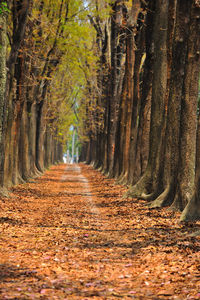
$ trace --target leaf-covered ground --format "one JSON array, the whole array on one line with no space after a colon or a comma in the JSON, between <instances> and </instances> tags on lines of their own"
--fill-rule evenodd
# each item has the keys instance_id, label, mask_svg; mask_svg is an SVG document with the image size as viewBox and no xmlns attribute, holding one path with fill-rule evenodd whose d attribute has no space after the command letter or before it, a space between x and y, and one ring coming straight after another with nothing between
<instances>
[{"instance_id":1,"label":"leaf-covered ground","mask_svg":"<svg viewBox=\"0 0 200 300\"><path fill-rule=\"evenodd\" d=\"M200 299L200 236L188 237L188 234L200 229L200 223L183 225L178 222L178 217L165 209L151 210L146 206L144 201L132 200L126 200L122 198L125 188L115 184L113 180L105 178L100 172L93 170L90 166L83 165L62 165L51 168L45 175L31 183L20 185L14 188L10 199L0 199L0 299L168 299Z\"/></svg>"}]
</instances>

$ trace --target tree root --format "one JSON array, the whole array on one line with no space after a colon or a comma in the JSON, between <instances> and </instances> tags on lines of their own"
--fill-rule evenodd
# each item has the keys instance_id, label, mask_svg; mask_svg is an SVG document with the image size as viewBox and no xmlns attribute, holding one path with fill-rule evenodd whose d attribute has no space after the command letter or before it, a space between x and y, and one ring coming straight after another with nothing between
<instances>
[{"instance_id":1,"label":"tree root","mask_svg":"<svg viewBox=\"0 0 200 300\"><path fill-rule=\"evenodd\" d=\"M1 197L10 198L10 194L7 188L5 187L0 187L0 195ZM1 200L4 202L2 199Z\"/></svg>"},{"instance_id":2,"label":"tree root","mask_svg":"<svg viewBox=\"0 0 200 300\"><path fill-rule=\"evenodd\" d=\"M101 164L99 161L94 164L94 168L95 170L99 170L102 166L102 162Z\"/></svg>"},{"instance_id":3,"label":"tree root","mask_svg":"<svg viewBox=\"0 0 200 300\"><path fill-rule=\"evenodd\" d=\"M155 200L158 196L160 193L159 194L158 190L155 191L149 194L142 193L141 198L141 199L149 201Z\"/></svg>"},{"instance_id":4,"label":"tree root","mask_svg":"<svg viewBox=\"0 0 200 300\"><path fill-rule=\"evenodd\" d=\"M141 198L143 194L148 194L148 189L150 185L151 180L149 175L146 172L135 185L130 187L129 189L123 196L124 199L131 198Z\"/></svg>"},{"instance_id":5,"label":"tree root","mask_svg":"<svg viewBox=\"0 0 200 300\"><path fill-rule=\"evenodd\" d=\"M188 235L187 237L195 237L200 236L200 230L198 230Z\"/></svg>"},{"instance_id":6,"label":"tree root","mask_svg":"<svg viewBox=\"0 0 200 300\"><path fill-rule=\"evenodd\" d=\"M197 201L195 194L190 201L188 203L182 213L180 219L181 222L195 221L200 220L200 208L199 201Z\"/></svg>"},{"instance_id":7,"label":"tree root","mask_svg":"<svg viewBox=\"0 0 200 300\"><path fill-rule=\"evenodd\" d=\"M43 173L37 169L36 169L34 173L35 178L39 177L43 175Z\"/></svg>"},{"instance_id":8,"label":"tree root","mask_svg":"<svg viewBox=\"0 0 200 300\"><path fill-rule=\"evenodd\" d=\"M118 177L116 180L116 183L120 185L122 180L124 176L124 172L122 172Z\"/></svg>"},{"instance_id":9,"label":"tree root","mask_svg":"<svg viewBox=\"0 0 200 300\"><path fill-rule=\"evenodd\" d=\"M149 207L152 208L159 208L167 206L171 204L170 202L171 202L170 196L171 194L172 189L170 185L168 185L162 193L153 201L148 204Z\"/></svg>"},{"instance_id":10,"label":"tree root","mask_svg":"<svg viewBox=\"0 0 200 300\"><path fill-rule=\"evenodd\" d=\"M177 194L176 194L174 198L173 202L169 208L168 207L168 211L175 212L181 211L183 210L182 207L182 203L179 198L181 196Z\"/></svg>"},{"instance_id":11,"label":"tree root","mask_svg":"<svg viewBox=\"0 0 200 300\"><path fill-rule=\"evenodd\" d=\"M120 176L118 180L117 179L117 184L122 185L123 185L127 184L127 180L128 176L127 172L125 173L124 173L121 175Z\"/></svg>"}]
</instances>

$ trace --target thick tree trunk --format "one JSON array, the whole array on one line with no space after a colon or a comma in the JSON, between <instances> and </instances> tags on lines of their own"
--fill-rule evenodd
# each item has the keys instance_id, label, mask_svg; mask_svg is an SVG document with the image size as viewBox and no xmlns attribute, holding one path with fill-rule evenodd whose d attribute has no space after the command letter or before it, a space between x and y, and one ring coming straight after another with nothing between
<instances>
[{"instance_id":1,"label":"thick tree trunk","mask_svg":"<svg viewBox=\"0 0 200 300\"><path fill-rule=\"evenodd\" d=\"M200 220L200 150L199 152L200 146L200 116L199 114L198 121L197 140L197 145L196 143L197 148L196 159L196 169L195 184L195 188L192 196L182 213L181 216L180 220L183 221L193 221Z\"/></svg>"},{"instance_id":2,"label":"thick tree trunk","mask_svg":"<svg viewBox=\"0 0 200 300\"><path fill-rule=\"evenodd\" d=\"M47 104L45 100L43 100L38 103L37 104L37 120L36 139L36 166L39 171L43 173L45 169L44 162L44 143L46 127L46 119L45 121L46 115L46 108Z\"/></svg>"},{"instance_id":3,"label":"thick tree trunk","mask_svg":"<svg viewBox=\"0 0 200 300\"><path fill-rule=\"evenodd\" d=\"M129 27L127 34L127 41L126 60L126 64L125 77L124 79L126 83L122 95L124 102L124 111L123 113L124 117L124 121L122 125L123 129L122 129L124 132L121 146L122 156L122 171L120 175L121 175L121 182L126 183L128 178L129 158L130 147L131 133L131 121L132 117L133 95L133 75L135 60L135 43L133 30Z\"/></svg>"},{"instance_id":4,"label":"thick tree trunk","mask_svg":"<svg viewBox=\"0 0 200 300\"><path fill-rule=\"evenodd\" d=\"M10 163L11 166L12 164L12 184L15 185L20 183L24 183L24 181L19 171L19 153L20 133L20 126L22 115L23 107L24 103L20 103L20 101L19 100L17 104L16 102L16 106L14 111L13 128L11 139L11 147L14 149L11 149L13 156L11 156L9 157Z\"/></svg>"},{"instance_id":5,"label":"thick tree trunk","mask_svg":"<svg viewBox=\"0 0 200 300\"><path fill-rule=\"evenodd\" d=\"M101 167L103 163L102 160L102 134L99 128L97 135L96 148L96 157L95 161L94 168L97 169Z\"/></svg>"},{"instance_id":6,"label":"thick tree trunk","mask_svg":"<svg viewBox=\"0 0 200 300\"><path fill-rule=\"evenodd\" d=\"M7 45L7 18L6 14L2 13L0 15L0 188L0 193L4 194L3 188L4 182L4 171L5 149L5 120L7 115L7 111L5 111L6 103L6 84L7 74L6 67Z\"/></svg>"},{"instance_id":7,"label":"thick tree trunk","mask_svg":"<svg viewBox=\"0 0 200 300\"><path fill-rule=\"evenodd\" d=\"M180 124L180 116L182 93L183 89L184 71L185 59L187 48L187 40L188 32L180 28L184 28L184 17L188 12L188 8L186 8L181 12L177 6L176 1L170 3L169 10L169 21L168 44L168 92L167 90L168 103L166 103L167 115L167 123L165 137L165 151L164 174L164 191L149 205L152 207L160 207L172 204L176 185L178 165L179 153Z\"/></svg>"},{"instance_id":8,"label":"thick tree trunk","mask_svg":"<svg viewBox=\"0 0 200 300\"><path fill-rule=\"evenodd\" d=\"M32 101L34 102L27 103L28 121L28 134L29 152L29 156L30 166L31 178L32 176L34 178L39 176L43 173L39 172L39 171L36 166L36 131L37 127L36 116L36 104L34 100Z\"/></svg>"},{"instance_id":9,"label":"thick tree trunk","mask_svg":"<svg viewBox=\"0 0 200 300\"><path fill-rule=\"evenodd\" d=\"M87 145L86 159L86 163L89 164L92 162L92 137L90 137L88 142Z\"/></svg>"},{"instance_id":10,"label":"thick tree trunk","mask_svg":"<svg viewBox=\"0 0 200 300\"><path fill-rule=\"evenodd\" d=\"M168 110L168 120L166 134L166 152L165 173L166 183L164 192L150 205L153 207L158 207L172 204L171 209L175 210L179 209L182 210L186 205L188 201L192 196L194 188L195 160L196 142L196 121L197 107L199 64L199 58L195 55L199 50L199 40L195 38L196 31L199 31L198 9L192 9L192 3L187 1L178 1L177 6L177 13L175 35L173 47L172 64L171 79ZM194 12L196 10L196 16Z\"/></svg>"},{"instance_id":11,"label":"thick tree trunk","mask_svg":"<svg viewBox=\"0 0 200 300\"><path fill-rule=\"evenodd\" d=\"M58 142L57 149L58 149L57 152L57 159L58 163L62 163L63 161L63 146L61 142Z\"/></svg>"},{"instance_id":12,"label":"thick tree trunk","mask_svg":"<svg viewBox=\"0 0 200 300\"><path fill-rule=\"evenodd\" d=\"M82 144L82 146L81 151L79 159L80 162L86 162L86 158L87 148L87 144L89 143L85 142Z\"/></svg>"},{"instance_id":13,"label":"thick tree trunk","mask_svg":"<svg viewBox=\"0 0 200 300\"><path fill-rule=\"evenodd\" d=\"M121 97L119 105L119 110L117 120L116 130L115 135L115 144L114 155L113 170L113 174L115 178L118 178L120 176L121 170L121 156L120 158L121 153L120 148L121 132L121 128L120 123L121 125L122 111L122 97Z\"/></svg>"},{"instance_id":14,"label":"thick tree trunk","mask_svg":"<svg viewBox=\"0 0 200 300\"><path fill-rule=\"evenodd\" d=\"M134 180L136 182L139 178L141 174L141 160L137 157L138 140L137 138L138 134L139 116L139 112L141 104L140 86L141 74L142 66L144 57L146 57L146 54L144 54L145 31L145 27L142 27L139 31L136 37L135 63L134 69L133 82L134 85L133 90L133 101L131 121L130 147L128 155L129 155L128 160L128 182L129 184L133 184ZM147 71L150 72L150 70Z\"/></svg>"},{"instance_id":15,"label":"thick tree trunk","mask_svg":"<svg viewBox=\"0 0 200 300\"><path fill-rule=\"evenodd\" d=\"M3 169L3 185L7 187L13 186L12 185L12 179L13 161L12 159L13 155L13 146L12 141L13 143L13 137L15 133L14 131L13 116L11 105L9 103L8 109L8 113L6 130L5 145L5 159Z\"/></svg>"},{"instance_id":16,"label":"thick tree trunk","mask_svg":"<svg viewBox=\"0 0 200 300\"><path fill-rule=\"evenodd\" d=\"M179 158L178 180L177 185L175 198L173 204L173 209L177 208L181 210L184 209L188 202L191 198L194 190L195 168L196 144L197 111L198 82L199 78L199 69L200 65L199 54L200 49L199 46L199 39L195 38L200 35L199 24L199 14L198 9L192 9L192 4L191 2L188 8L191 14L191 16L186 21L190 29L188 37L188 46L185 67L184 85L183 90L181 110L181 125L180 129ZM183 7L185 2L187 2L186 5L188 6L188 1L181 1L181 7Z\"/></svg>"},{"instance_id":17,"label":"thick tree trunk","mask_svg":"<svg viewBox=\"0 0 200 300\"><path fill-rule=\"evenodd\" d=\"M14 131L15 133L13 139L13 171L12 178L13 184L22 183L24 182L23 175L23 169L22 165L23 163L21 159L20 158L20 128L21 122L23 114L25 108L26 98L25 100L26 94L26 87L25 89L26 80L25 78L27 74L26 73L25 63L26 65L25 58L26 56L24 52L22 55L18 56L17 61L15 68L15 76L17 81L16 92L16 99L13 99L14 113L13 123L14 125ZM24 44L21 48L23 49ZM26 124L24 122L24 124L22 126ZM25 138L25 133L24 136Z\"/></svg>"},{"instance_id":18,"label":"thick tree trunk","mask_svg":"<svg viewBox=\"0 0 200 300\"><path fill-rule=\"evenodd\" d=\"M167 83L167 38L168 16L168 1L160 0L156 0L156 13L154 29L154 46L155 48L154 53L155 57L153 69L152 103L151 108L151 117L150 140L150 146L148 163L147 168L144 174L138 182L127 192L126 196L133 197L141 197L147 199L154 199L160 193L162 189L161 176L161 158L163 154L162 144L163 138L163 130L165 118L165 99Z\"/></svg>"},{"instance_id":19,"label":"thick tree trunk","mask_svg":"<svg viewBox=\"0 0 200 300\"><path fill-rule=\"evenodd\" d=\"M26 181L30 180L31 176L30 167L29 146L28 133L28 126L27 107L27 103L25 102L24 104L21 121L20 127L20 131L19 150L19 165L21 177Z\"/></svg>"},{"instance_id":20,"label":"thick tree trunk","mask_svg":"<svg viewBox=\"0 0 200 300\"><path fill-rule=\"evenodd\" d=\"M119 152L118 156L119 164L119 180L120 182L124 174L124 152L123 154L125 143L125 125L127 106L126 108L126 104L127 80L127 71L125 71L125 76L124 76L122 92L121 99L122 97L120 108L120 117L119 130L117 133L119 136Z\"/></svg>"},{"instance_id":21,"label":"thick tree trunk","mask_svg":"<svg viewBox=\"0 0 200 300\"><path fill-rule=\"evenodd\" d=\"M19 96L21 92L20 88L22 87L20 80L19 70L23 65L19 66L20 63L18 57L20 48L24 40L25 32L27 24L27 19L30 8L32 1L21 0L19 1L14 0L12 5L13 17L13 29L11 50L9 56L7 64L8 72L6 90L6 94L7 102L5 111L8 111L6 123L7 123L6 129L5 148L5 161L3 169L4 176L3 183L6 186L10 186L14 183L22 182L23 180L20 178L18 170L18 148L19 132L21 112L23 105Z\"/></svg>"},{"instance_id":22,"label":"thick tree trunk","mask_svg":"<svg viewBox=\"0 0 200 300\"><path fill-rule=\"evenodd\" d=\"M145 51L142 58L140 65L141 70L138 76L135 80L135 85L142 83L140 87L138 87L133 91L141 94L135 98L139 98L139 103L135 103L138 108L138 115L134 115L132 118L132 129L133 131L131 139L131 146L134 150L131 149L130 153L131 159L130 165L129 180L130 184L135 184L144 173L146 169L148 160L149 150L149 137L150 129L151 107L152 90L153 68L153 27L155 20L155 1L150 1L148 5L145 25ZM143 37L139 37L142 41L139 42L139 56L141 60L141 52Z\"/></svg>"},{"instance_id":23,"label":"thick tree trunk","mask_svg":"<svg viewBox=\"0 0 200 300\"><path fill-rule=\"evenodd\" d=\"M124 15L124 6L121 2L116 1L113 7L113 12L111 20L111 35L110 33L111 39L110 41L111 45L111 77L109 85L110 85L109 105L108 110L109 108L108 137L108 145L109 177L114 177L113 170L114 163L115 141L115 136L117 128L117 116L119 111L120 91L120 86L122 85L123 61L125 49L126 30L122 26Z\"/></svg>"},{"instance_id":24,"label":"thick tree trunk","mask_svg":"<svg viewBox=\"0 0 200 300\"><path fill-rule=\"evenodd\" d=\"M181 146L183 149L181 152L181 165L180 172L184 172L181 177L180 194L181 206L185 208L181 216L181 221L195 220L200 219L200 149L200 121L198 118L197 143L195 143L196 121L196 112L198 96L198 88L200 69L200 39L196 38L200 36L200 6L196 7L193 2L191 14L190 31L188 44L187 60L185 82L185 96L182 113L184 113L183 126L184 134L182 137ZM195 189L193 185L195 168L194 163L195 149L196 151L196 166Z\"/></svg>"},{"instance_id":25,"label":"thick tree trunk","mask_svg":"<svg viewBox=\"0 0 200 300\"><path fill-rule=\"evenodd\" d=\"M118 181L123 183L127 182L129 169L129 161L131 137L131 125L133 114L132 109L134 101L133 97L134 87L134 78L135 52L136 48L135 43L135 37L137 30L138 15L139 15L141 8L141 3L137 0L132 1L132 5L131 9L128 9L124 17L124 21L126 29L124 39L126 43L125 62L123 82L122 88L118 90L121 94L120 98L120 103L118 103L119 108L118 111L118 115L116 119L115 132L115 142L116 144L114 148L114 163L118 165L113 167L115 177L119 177Z\"/></svg>"},{"instance_id":26,"label":"thick tree trunk","mask_svg":"<svg viewBox=\"0 0 200 300\"><path fill-rule=\"evenodd\" d=\"M51 130L47 124L45 136L45 155L44 164L45 168L49 168L52 163L52 159L51 154L53 150L52 147L53 142L53 138L51 132Z\"/></svg>"}]
</instances>

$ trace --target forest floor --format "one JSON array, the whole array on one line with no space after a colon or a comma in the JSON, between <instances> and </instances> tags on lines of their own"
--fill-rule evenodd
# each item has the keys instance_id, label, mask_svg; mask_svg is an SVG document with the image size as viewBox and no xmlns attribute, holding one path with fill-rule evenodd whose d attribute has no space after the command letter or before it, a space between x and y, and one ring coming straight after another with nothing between
<instances>
[{"instance_id":1,"label":"forest floor","mask_svg":"<svg viewBox=\"0 0 200 300\"><path fill-rule=\"evenodd\" d=\"M101 173L84 164L76 165L64 165L54 166L41 177L30 183L20 185L12 189L11 199L0 199L0 299L142 299L200 299L200 236L192 237L187 235L200 229L200 222L193 224L179 224L179 214L174 214L166 209L153 210L145 206L145 202L132 199L124 200L122 196L126 188L115 184L114 180L105 178Z\"/></svg>"}]
</instances>

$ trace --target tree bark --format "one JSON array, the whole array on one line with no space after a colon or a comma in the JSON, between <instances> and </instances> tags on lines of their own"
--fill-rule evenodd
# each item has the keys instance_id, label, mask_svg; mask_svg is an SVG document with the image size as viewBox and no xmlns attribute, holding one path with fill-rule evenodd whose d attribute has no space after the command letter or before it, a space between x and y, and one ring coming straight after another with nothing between
<instances>
[{"instance_id":1,"label":"tree bark","mask_svg":"<svg viewBox=\"0 0 200 300\"><path fill-rule=\"evenodd\" d=\"M7 113L5 109L6 107L6 84L7 74L6 67L7 45L7 17L6 13L1 13L0 16L0 188L0 193L2 193L3 194L7 192L3 190L4 176L4 171L5 149L5 124Z\"/></svg>"},{"instance_id":2,"label":"tree bark","mask_svg":"<svg viewBox=\"0 0 200 300\"><path fill-rule=\"evenodd\" d=\"M45 121L46 115L46 110L47 104L45 100L42 100L37 103L37 111L36 118L37 122L36 132L36 166L39 171L43 173L45 169L44 162L44 143L45 139L46 123L46 119Z\"/></svg>"},{"instance_id":3,"label":"tree bark","mask_svg":"<svg viewBox=\"0 0 200 300\"><path fill-rule=\"evenodd\" d=\"M129 190L126 194L126 196L131 197L141 197L149 200L156 197L160 193L162 189L161 180L161 159L163 152L163 129L165 118L165 99L167 83L167 38L168 16L168 1L160 0L156 0L156 12L153 37L154 35L154 57L155 55L153 70L152 102L151 107L151 114L150 137L150 146L148 163L147 168L144 174L138 182L132 187Z\"/></svg>"},{"instance_id":4,"label":"tree bark","mask_svg":"<svg viewBox=\"0 0 200 300\"><path fill-rule=\"evenodd\" d=\"M181 161L183 165L179 170L186 173L180 178L182 179L180 189L181 193L182 207L185 208L181 216L181 220L184 221L195 220L200 219L200 180L200 121L198 118L197 143L195 143L196 116L196 112L198 96L198 88L200 69L200 38L196 38L200 36L200 6L196 7L193 1L191 13L190 31L188 44L187 60L185 82L185 87L184 112L183 128L185 132L181 145L184 151L181 154ZM195 186L193 185L195 168L194 163L195 149L196 151L196 167Z\"/></svg>"},{"instance_id":5,"label":"tree bark","mask_svg":"<svg viewBox=\"0 0 200 300\"><path fill-rule=\"evenodd\" d=\"M111 79L109 85L110 85L109 102L108 111L109 109L108 128L108 164L109 162L108 169L109 177L114 177L113 169L114 163L115 141L115 137L117 126L117 118L119 110L120 93L120 87L122 84L122 76L121 71L123 74L123 61L125 49L125 40L126 38L125 29L122 25L124 17L124 12L125 8L122 1L116 1L113 5L113 12L111 18L111 32L110 36L111 50Z\"/></svg>"},{"instance_id":6,"label":"tree bark","mask_svg":"<svg viewBox=\"0 0 200 300\"><path fill-rule=\"evenodd\" d=\"M195 35L199 27L195 28L197 17L195 8L195 12L189 8L189 10L191 13L191 19L185 20L189 25L190 29L188 39L188 46L185 67L184 85L183 90L181 110L180 144L179 151L179 158L178 181L177 185L175 198L173 204L173 208L183 210L192 196L194 188L195 170L196 142L197 110L197 94L198 90L199 70L199 62L194 59L196 56L196 51L199 51L197 42L200 40L196 38L199 34ZM184 4L182 0L181 5L182 7ZM192 3L190 5L192 8ZM191 41L191 37L193 38Z\"/></svg>"},{"instance_id":7,"label":"tree bark","mask_svg":"<svg viewBox=\"0 0 200 300\"><path fill-rule=\"evenodd\" d=\"M18 159L18 148L19 133L21 110L23 106L20 102L19 96L21 92L20 88L22 87L20 80L20 69L23 65L19 66L19 52L21 47L24 40L27 23L28 13L29 13L32 1L22 0L18 1L14 0L12 5L13 21L12 40L11 49L8 60L7 65L8 70L6 86L6 105L5 109L6 125L5 150L5 161L3 169L4 176L3 183L6 186L10 186L14 183L17 183L19 179L18 164L16 160ZM17 82L21 86L17 86Z\"/></svg>"}]
</instances>

